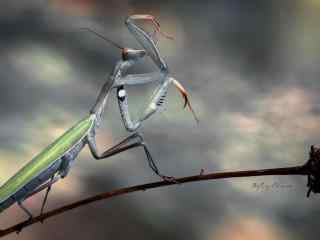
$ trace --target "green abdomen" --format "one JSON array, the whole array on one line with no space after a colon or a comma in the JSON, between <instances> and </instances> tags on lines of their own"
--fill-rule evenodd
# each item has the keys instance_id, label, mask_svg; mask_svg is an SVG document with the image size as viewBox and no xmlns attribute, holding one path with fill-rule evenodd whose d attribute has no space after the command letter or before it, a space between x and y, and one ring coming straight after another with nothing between
<instances>
[{"instance_id":1,"label":"green abdomen","mask_svg":"<svg viewBox=\"0 0 320 240\"><path fill-rule=\"evenodd\" d=\"M5 183L0 187L0 203L4 201L33 179L38 176L41 172L45 171L48 167L61 157L78 142L85 137L88 132L93 125L94 121L92 117L88 116L79 122L71 128L36 156L22 168L12 177Z\"/></svg>"}]
</instances>

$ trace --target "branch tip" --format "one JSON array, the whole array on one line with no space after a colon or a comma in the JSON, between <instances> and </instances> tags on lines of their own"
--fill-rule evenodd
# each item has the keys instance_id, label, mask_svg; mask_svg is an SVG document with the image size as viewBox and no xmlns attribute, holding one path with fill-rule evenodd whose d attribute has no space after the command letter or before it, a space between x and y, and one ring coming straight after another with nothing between
<instances>
[{"instance_id":1,"label":"branch tip","mask_svg":"<svg viewBox=\"0 0 320 240\"><path fill-rule=\"evenodd\" d=\"M320 148L318 148L312 145L310 149L309 155L309 159L307 163L306 163L304 167L306 168L308 177L307 187L309 188L307 193L307 197L309 197L311 193L320 193Z\"/></svg>"}]
</instances>

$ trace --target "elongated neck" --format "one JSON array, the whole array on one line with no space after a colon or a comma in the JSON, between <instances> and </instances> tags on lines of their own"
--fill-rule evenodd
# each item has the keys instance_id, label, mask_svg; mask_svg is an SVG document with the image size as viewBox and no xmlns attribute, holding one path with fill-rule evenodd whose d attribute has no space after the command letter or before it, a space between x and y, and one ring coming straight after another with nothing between
<instances>
[{"instance_id":1,"label":"elongated neck","mask_svg":"<svg viewBox=\"0 0 320 240\"><path fill-rule=\"evenodd\" d=\"M111 76L110 79L104 83L103 87L102 87L95 103L93 107L91 108L90 113L91 114L95 114L98 120L99 123L101 120L104 109L107 102L108 97L113 85L114 81L114 80Z\"/></svg>"},{"instance_id":2,"label":"elongated neck","mask_svg":"<svg viewBox=\"0 0 320 240\"><path fill-rule=\"evenodd\" d=\"M118 61L114 68L112 73L109 78L105 83L102 88L94 105L90 111L90 114L95 114L98 122L98 126L101 121L103 112L107 102L108 97L115 82L116 82L121 78L123 74L125 74L129 67L133 65L137 60L127 60L125 61L121 60L119 61Z\"/></svg>"}]
</instances>

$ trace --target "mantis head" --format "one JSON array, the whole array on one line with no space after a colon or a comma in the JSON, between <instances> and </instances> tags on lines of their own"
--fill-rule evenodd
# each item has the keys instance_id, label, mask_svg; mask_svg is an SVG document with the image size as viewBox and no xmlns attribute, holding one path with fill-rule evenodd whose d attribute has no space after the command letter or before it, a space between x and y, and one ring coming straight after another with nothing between
<instances>
[{"instance_id":1,"label":"mantis head","mask_svg":"<svg viewBox=\"0 0 320 240\"><path fill-rule=\"evenodd\" d=\"M144 57L146 55L146 51L144 50L139 50L128 48L123 48L122 51L122 58L124 61L129 60L133 60Z\"/></svg>"}]
</instances>

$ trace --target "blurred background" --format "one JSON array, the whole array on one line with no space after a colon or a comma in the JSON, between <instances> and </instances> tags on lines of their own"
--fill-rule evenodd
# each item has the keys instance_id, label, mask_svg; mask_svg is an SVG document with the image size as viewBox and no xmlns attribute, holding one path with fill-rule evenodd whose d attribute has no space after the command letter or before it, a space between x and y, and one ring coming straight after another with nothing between
<instances>
[{"instance_id":1,"label":"blurred background","mask_svg":"<svg viewBox=\"0 0 320 240\"><path fill-rule=\"evenodd\" d=\"M87 114L114 65L120 57L119 50L79 28L87 26L124 46L140 48L125 26L125 16L138 13L152 14L161 22L162 30L175 36L174 41L159 37L159 48L173 75L189 90L194 108L201 120L198 126L188 111L182 109L183 102L176 90L171 88L164 111L155 115L145 123L141 130L163 174L181 176L198 174L202 168L205 172L291 166L304 163L308 157L310 144L320 144L320 102L319 89L320 32L319 28L320 2L316 0L295 1L257 0L164 1L38 0L21 1L14 0L0 2L0 179L1 185L28 161L76 122ZM320 210L319 195L306 199L306 178L283 176L214 181L188 184L135 193L96 203L69 212L23 230L20 235L11 234L7 239L197 239L205 240L246 239L278 240L318 239L319 233ZM86 148L75 163L67 178L54 185L46 209L51 209L94 194L126 186L159 180L148 167L142 149L135 149L103 161L94 161ZM110 98L98 139L98 148L104 150L128 135L121 122L114 93ZM128 90L131 111L136 117L143 109L155 86L151 84L143 87L133 87ZM27 217L15 205L0 215L0 225L2 229ZM141 73L156 70L150 59L145 59L130 72ZM25 202L34 213L39 212L43 195L39 194Z\"/></svg>"}]
</instances>

